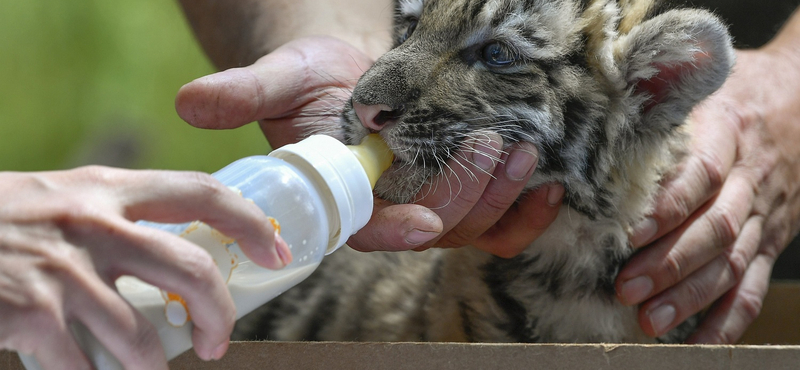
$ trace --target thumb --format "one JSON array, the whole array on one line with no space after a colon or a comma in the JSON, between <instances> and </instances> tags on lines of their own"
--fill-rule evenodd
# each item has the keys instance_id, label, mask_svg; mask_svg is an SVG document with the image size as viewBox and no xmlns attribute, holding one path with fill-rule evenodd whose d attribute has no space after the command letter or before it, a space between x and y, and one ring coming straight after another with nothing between
<instances>
[{"instance_id":1,"label":"thumb","mask_svg":"<svg viewBox=\"0 0 800 370\"><path fill-rule=\"evenodd\" d=\"M298 74L303 75L297 70L303 64L290 62L291 56L269 55L261 58L256 64L247 67L231 69L199 78L185 85L178 91L175 102L176 111L181 118L193 126L208 129L233 129L258 120L280 117L285 115L295 106L297 96L301 94L302 85L298 83Z\"/></svg>"},{"instance_id":2,"label":"thumb","mask_svg":"<svg viewBox=\"0 0 800 370\"><path fill-rule=\"evenodd\" d=\"M437 214L426 207L414 204L396 204L375 197L375 207L371 218L366 226L348 240L348 245L355 250L364 251L401 251L417 248L440 234L443 228L442 221Z\"/></svg>"}]
</instances>

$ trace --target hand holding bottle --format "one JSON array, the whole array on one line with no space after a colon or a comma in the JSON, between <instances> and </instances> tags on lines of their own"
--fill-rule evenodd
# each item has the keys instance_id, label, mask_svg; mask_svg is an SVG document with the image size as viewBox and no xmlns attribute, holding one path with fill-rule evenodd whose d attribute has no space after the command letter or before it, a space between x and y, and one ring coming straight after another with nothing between
<instances>
[{"instance_id":1,"label":"hand holding bottle","mask_svg":"<svg viewBox=\"0 0 800 370\"><path fill-rule=\"evenodd\" d=\"M85 368L90 365L71 335L71 324L79 322L98 338L129 369L166 369L165 355L152 325L116 292L113 282L121 275L134 275L157 286L180 294L187 300L195 326L192 337L197 354L204 359L220 358L227 349L229 336L234 324L235 308L225 285L209 255L193 244L174 235L135 224L134 220L143 219L164 222L183 222L200 219L240 241L243 252L261 266L280 269L288 256L286 245L259 209L208 175L184 172L119 170L101 167L86 167L68 171L29 173L0 173L0 313L0 342L4 348L34 355L44 368Z\"/></svg>"}]
</instances>

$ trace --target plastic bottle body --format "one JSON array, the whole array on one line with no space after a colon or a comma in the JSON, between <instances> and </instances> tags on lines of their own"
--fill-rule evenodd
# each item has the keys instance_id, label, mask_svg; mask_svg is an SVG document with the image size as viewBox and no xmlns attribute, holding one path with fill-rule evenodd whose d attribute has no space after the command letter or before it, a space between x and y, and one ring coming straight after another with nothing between
<instances>
[{"instance_id":1,"label":"plastic bottle body","mask_svg":"<svg viewBox=\"0 0 800 370\"><path fill-rule=\"evenodd\" d=\"M314 271L324 257L329 242L331 210L321 196L320 186L292 164L275 158L264 156L256 156L242 159L231 164L214 174L216 178L256 204L280 225L281 235L288 244L293 256L293 262L281 270L270 270L259 266L247 259L237 243L204 224L168 225L145 223L149 226L164 229L180 235L209 252L227 283L229 291L236 307L238 319L305 279ZM168 312L171 301L168 293L130 277L126 277L117 281L117 286L122 296L134 305L157 327L168 359L173 358L191 347L191 321L184 323L170 319Z\"/></svg>"},{"instance_id":2,"label":"plastic bottle body","mask_svg":"<svg viewBox=\"0 0 800 370\"><path fill-rule=\"evenodd\" d=\"M242 192L244 197L253 201L270 217L276 219L280 227L280 233L289 246L294 260L282 270L269 270L256 265L245 257L235 242L228 249L239 258L238 265L230 276L228 285L237 307L237 319L268 301L301 281L313 272L327 252L332 228L336 228L335 211L327 201L323 199L325 185L316 182L293 164L279 159L265 156L243 158L214 174L220 181Z\"/></svg>"}]
</instances>

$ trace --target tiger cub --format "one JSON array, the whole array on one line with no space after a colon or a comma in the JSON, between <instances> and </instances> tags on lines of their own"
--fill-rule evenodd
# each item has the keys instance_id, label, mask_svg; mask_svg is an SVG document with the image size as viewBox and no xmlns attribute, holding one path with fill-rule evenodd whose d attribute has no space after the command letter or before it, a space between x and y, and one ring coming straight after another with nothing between
<instances>
[{"instance_id":1,"label":"tiger cub","mask_svg":"<svg viewBox=\"0 0 800 370\"><path fill-rule=\"evenodd\" d=\"M397 160L378 182L377 195L396 202L410 202L432 177L447 169L444 162L487 130L498 133L506 146L523 140L535 144L540 154L537 170L528 184L529 189L553 181L565 185L564 205L549 229L518 256L505 260L470 247L402 253L361 253L343 249L328 257L312 277L239 323L237 338L284 340L547 342L654 342L639 329L636 307L624 307L615 299L614 282L617 272L633 252L627 238L632 226L650 210L660 178L674 166L685 144L682 128L690 109L722 85L735 61L728 30L716 16L704 10L665 7L648 0L400 0L396 10L396 44L362 76L341 114L344 141L355 144L372 131L379 131L396 154ZM657 341L680 342L692 328L688 322ZM357 107L374 107L375 116L358 118Z\"/></svg>"}]
</instances>

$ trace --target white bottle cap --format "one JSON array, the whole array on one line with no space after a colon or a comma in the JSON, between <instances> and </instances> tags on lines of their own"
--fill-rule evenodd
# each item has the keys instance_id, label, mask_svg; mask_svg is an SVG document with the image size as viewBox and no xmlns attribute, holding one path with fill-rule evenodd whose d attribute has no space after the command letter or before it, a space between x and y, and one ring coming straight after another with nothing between
<instances>
[{"instance_id":1,"label":"white bottle cap","mask_svg":"<svg viewBox=\"0 0 800 370\"><path fill-rule=\"evenodd\" d=\"M333 203L338 212L339 227L332 226L330 241L326 253L331 253L346 243L348 238L366 225L371 216L373 208L372 186L366 172L358 159L348 147L333 137L322 135L314 135L297 143L286 145L273 151L268 155L284 160L297 166L307 165L311 167L319 174L320 178L316 179L324 182L330 190ZM320 195L325 198L325 194Z\"/></svg>"}]
</instances>

